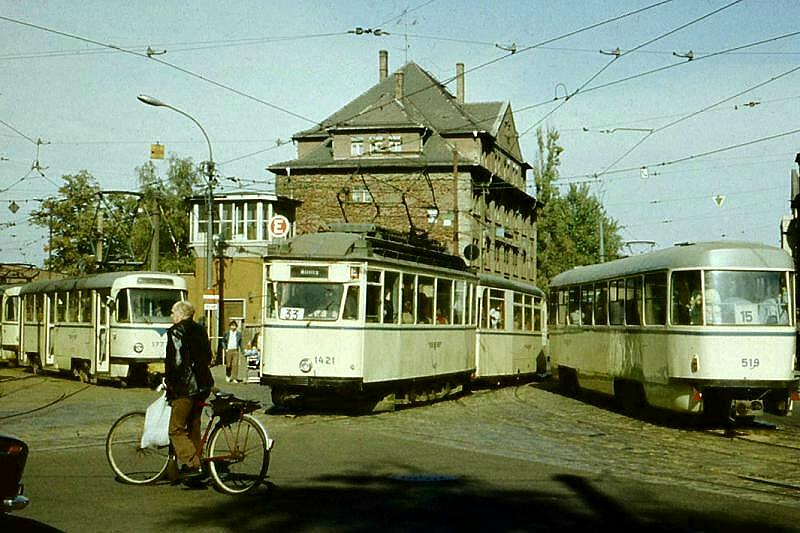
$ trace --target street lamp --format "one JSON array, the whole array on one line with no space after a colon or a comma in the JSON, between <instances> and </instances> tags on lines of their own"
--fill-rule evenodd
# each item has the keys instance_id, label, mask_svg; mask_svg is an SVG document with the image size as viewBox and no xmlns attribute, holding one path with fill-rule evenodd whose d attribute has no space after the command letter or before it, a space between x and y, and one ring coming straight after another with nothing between
<instances>
[{"instance_id":1,"label":"street lamp","mask_svg":"<svg viewBox=\"0 0 800 533\"><path fill-rule=\"evenodd\" d=\"M149 105L159 107L165 107L174 111L188 118L197 125L203 134L207 143L209 154L208 161L204 163L206 175L206 199L207 217L206 240L206 289L213 289L212 269L213 261L213 245L211 236L213 231L213 198L214 176L214 164L211 144L209 138L201 124L193 117L185 112L177 108L165 103L158 99L147 95L138 95L137 99L142 102Z\"/></svg>"}]
</instances>

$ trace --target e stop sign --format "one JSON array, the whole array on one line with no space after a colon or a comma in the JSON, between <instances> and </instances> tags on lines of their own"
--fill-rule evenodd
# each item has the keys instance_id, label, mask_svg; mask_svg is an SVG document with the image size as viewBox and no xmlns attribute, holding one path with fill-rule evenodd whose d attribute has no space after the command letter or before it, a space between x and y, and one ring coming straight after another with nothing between
<instances>
[{"instance_id":1,"label":"e stop sign","mask_svg":"<svg viewBox=\"0 0 800 533\"><path fill-rule=\"evenodd\" d=\"M289 232L290 226L289 220L285 216L281 215L275 215L270 219L269 226L269 230L272 237L277 238L282 238L287 236Z\"/></svg>"}]
</instances>

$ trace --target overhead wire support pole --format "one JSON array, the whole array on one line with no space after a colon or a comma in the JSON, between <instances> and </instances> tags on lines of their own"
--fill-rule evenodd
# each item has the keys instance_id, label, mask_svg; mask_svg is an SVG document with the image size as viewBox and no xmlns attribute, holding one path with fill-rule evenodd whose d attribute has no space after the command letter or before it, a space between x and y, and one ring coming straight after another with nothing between
<instances>
[{"instance_id":1,"label":"overhead wire support pole","mask_svg":"<svg viewBox=\"0 0 800 533\"><path fill-rule=\"evenodd\" d=\"M209 290L213 289L213 259L214 255L212 238L213 232L213 191L215 183L214 173L215 169L212 148L209 137L200 123L193 117L187 113L177 108L163 102L156 98L145 95L140 95L136 98L142 102L149 105L159 107L165 107L174 111L188 118L197 125L204 137L207 143L209 154L208 161L204 162L204 168L206 176L206 202L207 216L206 239L206 289Z\"/></svg>"}]
</instances>

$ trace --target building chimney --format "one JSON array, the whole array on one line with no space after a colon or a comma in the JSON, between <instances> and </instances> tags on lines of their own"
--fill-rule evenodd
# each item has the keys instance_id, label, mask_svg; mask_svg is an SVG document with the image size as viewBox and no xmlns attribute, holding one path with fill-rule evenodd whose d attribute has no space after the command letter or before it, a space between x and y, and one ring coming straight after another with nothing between
<instances>
[{"instance_id":1,"label":"building chimney","mask_svg":"<svg viewBox=\"0 0 800 533\"><path fill-rule=\"evenodd\" d=\"M464 64L459 62L460 63L456 63L456 78L457 84L456 99L459 104L464 104L465 100L464 72Z\"/></svg>"},{"instance_id":2,"label":"building chimney","mask_svg":"<svg viewBox=\"0 0 800 533\"><path fill-rule=\"evenodd\" d=\"M404 74L401 70L395 73L395 99L402 100L404 96Z\"/></svg>"},{"instance_id":3,"label":"building chimney","mask_svg":"<svg viewBox=\"0 0 800 533\"><path fill-rule=\"evenodd\" d=\"M388 52L385 50L379 50L379 82L385 80L388 76Z\"/></svg>"}]
</instances>

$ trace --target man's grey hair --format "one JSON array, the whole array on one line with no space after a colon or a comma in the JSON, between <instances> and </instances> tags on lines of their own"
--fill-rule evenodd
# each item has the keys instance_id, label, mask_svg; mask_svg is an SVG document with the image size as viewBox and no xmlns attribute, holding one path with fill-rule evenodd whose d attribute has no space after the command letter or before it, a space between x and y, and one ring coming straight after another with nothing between
<instances>
[{"instance_id":1,"label":"man's grey hair","mask_svg":"<svg viewBox=\"0 0 800 533\"><path fill-rule=\"evenodd\" d=\"M186 301L178 301L173 305L172 310L178 320L184 320L193 318L195 312L195 308L190 302Z\"/></svg>"}]
</instances>

